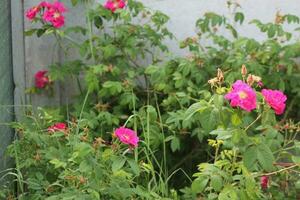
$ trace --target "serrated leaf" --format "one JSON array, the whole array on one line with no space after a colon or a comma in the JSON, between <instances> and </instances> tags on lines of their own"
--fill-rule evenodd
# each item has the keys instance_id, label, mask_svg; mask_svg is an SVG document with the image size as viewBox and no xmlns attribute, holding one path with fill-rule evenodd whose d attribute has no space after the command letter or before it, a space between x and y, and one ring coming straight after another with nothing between
<instances>
[{"instance_id":1,"label":"serrated leaf","mask_svg":"<svg viewBox=\"0 0 300 200\"><path fill-rule=\"evenodd\" d=\"M116 172L121 169L124 165L126 161L126 158L118 157L117 157L113 160L112 167L112 171L115 172Z\"/></svg>"},{"instance_id":2,"label":"serrated leaf","mask_svg":"<svg viewBox=\"0 0 300 200\"><path fill-rule=\"evenodd\" d=\"M171 148L172 152L174 152L180 149L180 141L178 137L174 136L172 140L171 141Z\"/></svg>"},{"instance_id":3,"label":"serrated leaf","mask_svg":"<svg viewBox=\"0 0 300 200\"><path fill-rule=\"evenodd\" d=\"M248 148L247 148L243 156L244 156L243 159L244 164L246 167L247 168L251 170L254 167L257 160L257 150L256 146L252 146Z\"/></svg>"},{"instance_id":4,"label":"serrated leaf","mask_svg":"<svg viewBox=\"0 0 300 200\"><path fill-rule=\"evenodd\" d=\"M184 117L185 119L183 120L188 120L197 112L203 109L205 109L205 104L204 106L203 102L198 102L193 104L192 104L186 111L184 115L186 117Z\"/></svg>"},{"instance_id":5,"label":"serrated leaf","mask_svg":"<svg viewBox=\"0 0 300 200\"><path fill-rule=\"evenodd\" d=\"M223 185L223 180L221 176L217 175L213 175L211 178L211 182L210 180L211 185L214 189L216 191L220 191L222 189Z\"/></svg>"},{"instance_id":6,"label":"serrated leaf","mask_svg":"<svg viewBox=\"0 0 300 200\"><path fill-rule=\"evenodd\" d=\"M139 163L134 162L136 161L132 159L128 159L127 161L130 167L134 173L134 174L138 176L140 173L140 168L138 164Z\"/></svg>"},{"instance_id":7,"label":"serrated leaf","mask_svg":"<svg viewBox=\"0 0 300 200\"><path fill-rule=\"evenodd\" d=\"M194 194L200 193L204 190L209 180L208 178L204 176L199 176L201 177L196 178L193 182L191 187L193 192L196 193Z\"/></svg>"},{"instance_id":8,"label":"serrated leaf","mask_svg":"<svg viewBox=\"0 0 300 200\"><path fill-rule=\"evenodd\" d=\"M271 171L273 168L273 163L275 159L273 155L273 154L268 146L264 144L260 144L257 148L257 158L259 163L262 167L263 169L267 171Z\"/></svg>"}]
</instances>

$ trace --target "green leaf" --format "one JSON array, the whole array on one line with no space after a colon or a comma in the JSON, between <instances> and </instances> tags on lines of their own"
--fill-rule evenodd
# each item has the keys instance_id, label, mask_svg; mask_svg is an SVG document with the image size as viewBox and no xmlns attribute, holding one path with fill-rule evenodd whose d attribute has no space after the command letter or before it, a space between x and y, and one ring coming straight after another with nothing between
<instances>
[{"instance_id":1,"label":"green leaf","mask_svg":"<svg viewBox=\"0 0 300 200\"><path fill-rule=\"evenodd\" d=\"M248 148L247 148L243 156L243 161L245 166L250 170L254 168L255 166L255 164L257 160L257 150L256 146L252 146Z\"/></svg>"},{"instance_id":2,"label":"green leaf","mask_svg":"<svg viewBox=\"0 0 300 200\"><path fill-rule=\"evenodd\" d=\"M94 16L94 24L98 29L102 27L103 23L103 21L101 17L100 16L96 16L95 18Z\"/></svg>"},{"instance_id":3,"label":"green leaf","mask_svg":"<svg viewBox=\"0 0 300 200\"><path fill-rule=\"evenodd\" d=\"M41 37L46 31L48 29L38 29L36 33L37 37Z\"/></svg>"},{"instance_id":4,"label":"green leaf","mask_svg":"<svg viewBox=\"0 0 300 200\"><path fill-rule=\"evenodd\" d=\"M211 178L211 185L214 189L216 191L220 191L222 189L223 185L223 180L221 176L217 175L213 175Z\"/></svg>"},{"instance_id":5,"label":"green leaf","mask_svg":"<svg viewBox=\"0 0 300 200\"><path fill-rule=\"evenodd\" d=\"M269 38L271 38L275 36L276 30L276 26L272 24L269 28L267 33Z\"/></svg>"},{"instance_id":6,"label":"green leaf","mask_svg":"<svg viewBox=\"0 0 300 200\"><path fill-rule=\"evenodd\" d=\"M84 160L80 163L79 167L79 171L84 173L88 173L92 171L93 170L92 165L93 167L93 163L89 162L89 160Z\"/></svg>"},{"instance_id":7,"label":"green leaf","mask_svg":"<svg viewBox=\"0 0 300 200\"><path fill-rule=\"evenodd\" d=\"M205 101L201 101L196 103L195 103L190 106L186 111L184 115L186 117L184 117L185 119L183 120L188 120L197 112L203 110L207 108L206 102Z\"/></svg>"},{"instance_id":8,"label":"green leaf","mask_svg":"<svg viewBox=\"0 0 300 200\"><path fill-rule=\"evenodd\" d=\"M51 162L50 163L54 165L55 168L61 168L59 167L65 168L67 165L68 164L57 159L53 159L49 161Z\"/></svg>"},{"instance_id":9,"label":"green leaf","mask_svg":"<svg viewBox=\"0 0 300 200\"><path fill-rule=\"evenodd\" d=\"M262 143L257 148L257 157L258 161L264 170L269 171L271 171L273 168L273 163L275 159L273 155L273 154L268 146Z\"/></svg>"},{"instance_id":10,"label":"green leaf","mask_svg":"<svg viewBox=\"0 0 300 200\"><path fill-rule=\"evenodd\" d=\"M243 13L239 12L236 12L234 19L235 19L235 22L239 22L241 25L243 23L244 19L245 18Z\"/></svg>"},{"instance_id":11,"label":"green leaf","mask_svg":"<svg viewBox=\"0 0 300 200\"><path fill-rule=\"evenodd\" d=\"M138 164L139 163L134 162L136 161L132 159L128 159L127 161L132 170L134 174L138 176L140 173L140 168Z\"/></svg>"},{"instance_id":12,"label":"green leaf","mask_svg":"<svg viewBox=\"0 0 300 200\"><path fill-rule=\"evenodd\" d=\"M180 149L180 141L178 137L174 136L171 141L171 148L172 152L174 152Z\"/></svg>"},{"instance_id":13,"label":"green leaf","mask_svg":"<svg viewBox=\"0 0 300 200\"><path fill-rule=\"evenodd\" d=\"M262 114L262 125L267 126L265 125L270 125L272 126L276 124L276 119L275 114L273 110L271 108L267 107L268 108L265 108Z\"/></svg>"},{"instance_id":14,"label":"green leaf","mask_svg":"<svg viewBox=\"0 0 300 200\"><path fill-rule=\"evenodd\" d=\"M147 67L145 71L145 74L149 74L149 75L154 73L160 70L160 67L151 65Z\"/></svg>"},{"instance_id":15,"label":"green leaf","mask_svg":"<svg viewBox=\"0 0 300 200\"><path fill-rule=\"evenodd\" d=\"M108 59L115 56L117 52L117 49L114 45L110 44L101 48L103 53L103 57L104 59Z\"/></svg>"},{"instance_id":16,"label":"green leaf","mask_svg":"<svg viewBox=\"0 0 300 200\"><path fill-rule=\"evenodd\" d=\"M231 185L227 185L220 193L218 199L219 200L237 200L239 199L234 187Z\"/></svg>"},{"instance_id":17,"label":"green leaf","mask_svg":"<svg viewBox=\"0 0 300 200\"><path fill-rule=\"evenodd\" d=\"M238 126L242 123L242 119L240 117L237 113L234 113L231 117L231 122L234 126Z\"/></svg>"},{"instance_id":18,"label":"green leaf","mask_svg":"<svg viewBox=\"0 0 300 200\"><path fill-rule=\"evenodd\" d=\"M241 140L243 136L244 138L245 133L244 130L236 129L237 130L233 130L232 133L232 140L233 144L238 144Z\"/></svg>"},{"instance_id":19,"label":"green leaf","mask_svg":"<svg viewBox=\"0 0 300 200\"><path fill-rule=\"evenodd\" d=\"M115 172L116 172L121 169L124 165L126 161L126 158L121 157L117 157L113 160L112 167L112 171Z\"/></svg>"},{"instance_id":20,"label":"green leaf","mask_svg":"<svg viewBox=\"0 0 300 200\"><path fill-rule=\"evenodd\" d=\"M216 135L217 137L217 139L221 140L225 140L231 138L232 136L232 134L230 130L218 129L216 130L214 130L209 133L212 135Z\"/></svg>"},{"instance_id":21,"label":"green leaf","mask_svg":"<svg viewBox=\"0 0 300 200\"><path fill-rule=\"evenodd\" d=\"M220 95L216 94L214 95L213 96L213 101L216 107L220 110L224 104L224 99L223 95Z\"/></svg>"},{"instance_id":22,"label":"green leaf","mask_svg":"<svg viewBox=\"0 0 300 200\"><path fill-rule=\"evenodd\" d=\"M31 30L26 30L24 34L26 35L24 36L31 36L39 29L29 29Z\"/></svg>"},{"instance_id":23,"label":"green leaf","mask_svg":"<svg viewBox=\"0 0 300 200\"><path fill-rule=\"evenodd\" d=\"M209 180L206 176L200 176L194 180L191 187L193 192L197 194L197 193L201 193L205 188Z\"/></svg>"},{"instance_id":24,"label":"green leaf","mask_svg":"<svg viewBox=\"0 0 300 200\"><path fill-rule=\"evenodd\" d=\"M88 143L80 142L82 143L78 143L74 148L74 154L75 152L77 156L75 157L82 159L84 158L93 151L93 147L92 149L91 145L87 144Z\"/></svg>"},{"instance_id":25,"label":"green leaf","mask_svg":"<svg viewBox=\"0 0 300 200\"><path fill-rule=\"evenodd\" d=\"M115 95L121 92L122 90L122 84L120 82L114 81L107 81L103 83L103 88L105 88L109 90L110 94Z\"/></svg>"},{"instance_id":26,"label":"green leaf","mask_svg":"<svg viewBox=\"0 0 300 200\"><path fill-rule=\"evenodd\" d=\"M238 33L234 27L232 25L228 24L226 25L226 29L230 30L232 34L232 35L234 38L238 38Z\"/></svg>"},{"instance_id":27,"label":"green leaf","mask_svg":"<svg viewBox=\"0 0 300 200\"><path fill-rule=\"evenodd\" d=\"M77 5L78 1L79 0L71 0L72 5L75 6Z\"/></svg>"}]
</instances>

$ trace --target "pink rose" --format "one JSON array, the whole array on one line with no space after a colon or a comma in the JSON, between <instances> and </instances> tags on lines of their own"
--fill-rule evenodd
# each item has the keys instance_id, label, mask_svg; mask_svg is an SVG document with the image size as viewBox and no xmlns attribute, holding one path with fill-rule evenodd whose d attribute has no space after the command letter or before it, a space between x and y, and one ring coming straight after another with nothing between
<instances>
[{"instance_id":1,"label":"pink rose","mask_svg":"<svg viewBox=\"0 0 300 200\"><path fill-rule=\"evenodd\" d=\"M30 20L32 20L36 18L36 16L40 11L40 7L39 6L35 6L31 8L26 11L26 17Z\"/></svg>"},{"instance_id":2,"label":"pink rose","mask_svg":"<svg viewBox=\"0 0 300 200\"><path fill-rule=\"evenodd\" d=\"M286 105L285 103L287 99L286 95L284 95L284 93L278 90L274 90L264 89L262 91L262 96L263 94L264 98L268 105L272 107L277 115L282 115L285 109Z\"/></svg>"},{"instance_id":3,"label":"pink rose","mask_svg":"<svg viewBox=\"0 0 300 200\"><path fill-rule=\"evenodd\" d=\"M48 132L53 132L51 133L58 131L65 131L67 129L67 125L64 123L59 123L61 122L57 123L52 126L51 125L48 129L47 128Z\"/></svg>"},{"instance_id":4,"label":"pink rose","mask_svg":"<svg viewBox=\"0 0 300 200\"><path fill-rule=\"evenodd\" d=\"M138 137L136 132L130 129L123 127L121 127L115 130L115 134L122 143L129 145L133 147L137 147L138 146L139 138L140 137Z\"/></svg>"},{"instance_id":5,"label":"pink rose","mask_svg":"<svg viewBox=\"0 0 300 200\"><path fill-rule=\"evenodd\" d=\"M40 11L42 8L43 10L43 14L42 18L44 22L47 22L51 24L55 28L61 28L65 23L65 18L63 14L64 13L67 11L63 3L56 0L52 3L50 3L46 1L42 1L39 5L34 7L30 9L26 12L26 16L29 20L33 20Z\"/></svg>"},{"instance_id":6,"label":"pink rose","mask_svg":"<svg viewBox=\"0 0 300 200\"><path fill-rule=\"evenodd\" d=\"M58 28L62 28L60 27L64 26L65 22L65 17L59 12L53 9L49 9L47 10L46 10L43 16L44 21L49 22L54 26L52 27Z\"/></svg>"},{"instance_id":7,"label":"pink rose","mask_svg":"<svg viewBox=\"0 0 300 200\"><path fill-rule=\"evenodd\" d=\"M41 89L46 87L47 83L48 85L50 81L49 82L49 77L46 75L48 71L44 70L40 71L38 71L35 75L35 85L36 87Z\"/></svg>"},{"instance_id":8,"label":"pink rose","mask_svg":"<svg viewBox=\"0 0 300 200\"><path fill-rule=\"evenodd\" d=\"M63 13L67 11L67 10L62 2L55 1L53 4L51 4L47 2L43 2L43 4L42 4L45 9L43 16L43 20L50 23L56 28L61 28L65 23L65 18L63 14Z\"/></svg>"},{"instance_id":9,"label":"pink rose","mask_svg":"<svg viewBox=\"0 0 300 200\"><path fill-rule=\"evenodd\" d=\"M114 12L118 9L123 9L126 5L125 1L123 0L109 0L105 3L104 7L107 9L112 11L113 12Z\"/></svg>"},{"instance_id":10,"label":"pink rose","mask_svg":"<svg viewBox=\"0 0 300 200\"><path fill-rule=\"evenodd\" d=\"M256 92L247 84L240 80L238 80L232 85L232 89L229 93L225 95L225 99L232 101L230 103L230 105L233 107L239 107L249 112L254 109L256 109Z\"/></svg>"},{"instance_id":11,"label":"pink rose","mask_svg":"<svg viewBox=\"0 0 300 200\"><path fill-rule=\"evenodd\" d=\"M269 177L267 176L262 176L260 180L261 187L264 191L265 190L268 188Z\"/></svg>"},{"instance_id":12,"label":"pink rose","mask_svg":"<svg viewBox=\"0 0 300 200\"><path fill-rule=\"evenodd\" d=\"M46 1L42 1L39 5L41 8L50 9L52 5L52 4Z\"/></svg>"}]
</instances>

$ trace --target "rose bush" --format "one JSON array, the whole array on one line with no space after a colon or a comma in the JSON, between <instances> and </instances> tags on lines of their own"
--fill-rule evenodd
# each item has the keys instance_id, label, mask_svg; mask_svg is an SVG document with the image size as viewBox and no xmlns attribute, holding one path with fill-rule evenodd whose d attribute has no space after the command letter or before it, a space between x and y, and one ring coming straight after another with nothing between
<instances>
[{"instance_id":1,"label":"rose bush","mask_svg":"<svg viewBox=\"0 0 300 200\"><path fill-rule=\"evenodd\" d=\"M69 48L78 52L77 60L69 60L63 63L54 63L45 70L38 71L35 76L35 85L27 91L33 96L48 91L55 92L53 85L67 79L78 86L78 97L70 104L54 108L26 108L21 121L11 124L18 134L18 138L8 149L8 154L16 161L16 167L4 173L4 177L11 176L14 181L3 186L0 195L12 199L183 199L295 199L299 190L299 143L296 137L300 129L297 119L298 82L299 70L295 59L299 54L299 44L289 41L293 35L283 30L283 23L299 23L299 18L293 15L277 15L275 23L263 23L257 20L251 21L268 34L268 40L261 42L240 36L228 19L214 13L207 13L197 21L198 35L181 42L180 47L190 49L188 57L166 58L169 52L163 41L174 38L166 27L169 18L163 13L146 8L138 1L109 0L102 4L86 0L71 0L73 5L85 3L87 26L66 27L65 13L72 9L57 1L44 1L29 9L25 14L29 21L37 24L36 28L26 31L27 36L35 34L39 37L54 35L67 58ZM217 30L226 28L232 33L232 39L221 36ZM245 15L238 11L232 20L242 24ZM214 42L210 47L201 46L204 39ZM212 78L217 70L217 76Z\"/></svg>"}]
</instances>

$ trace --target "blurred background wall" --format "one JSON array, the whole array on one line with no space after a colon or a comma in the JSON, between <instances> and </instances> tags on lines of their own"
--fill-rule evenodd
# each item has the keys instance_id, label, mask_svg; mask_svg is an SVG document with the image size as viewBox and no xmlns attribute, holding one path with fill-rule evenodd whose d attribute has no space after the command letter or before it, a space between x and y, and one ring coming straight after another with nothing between
<instances>
[{"instance_id":1,"label":"blurred background wall","mask_svg":"<svg viewBox=\"0 0 300 200\"><path fill-rule=\"evenodd\" d=\"M13 71L11 51L11 28L10 5L10 0L0 0L0 11L1 15L0 20L0 172L8 167L9 167L9 160L5 156L5 150L7 145L12 141L13 135L12 130L8 128L7 123L13 120L13 103L14 105L13 96L13 91L14 87L13 80ZM4 174L0 173L0 178L2 174Z\"/></svg>"}]
</instances>

